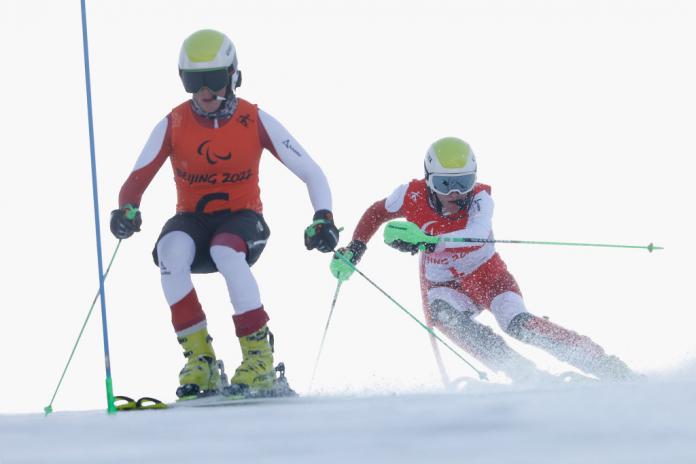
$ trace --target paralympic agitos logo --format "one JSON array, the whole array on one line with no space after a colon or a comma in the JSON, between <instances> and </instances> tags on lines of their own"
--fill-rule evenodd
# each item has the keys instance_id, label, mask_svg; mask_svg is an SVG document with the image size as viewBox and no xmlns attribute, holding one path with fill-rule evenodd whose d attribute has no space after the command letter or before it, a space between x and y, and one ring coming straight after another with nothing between
<instances>
[{"instance_id":1,"label":"paralympic agitos logo","mask_svg":"<svg viewBox=\"0 0 696 464\"><path fill-rule=\"evenodd\" d=\"M217 153L211 152L209 145L211 140L205 140L198 146L197 151L197 155L204 156L209 164L214 165L219 161L223 161L231 159L232 155L230 151L225 155L220 155Z\"/></svg>"}]
</instances>

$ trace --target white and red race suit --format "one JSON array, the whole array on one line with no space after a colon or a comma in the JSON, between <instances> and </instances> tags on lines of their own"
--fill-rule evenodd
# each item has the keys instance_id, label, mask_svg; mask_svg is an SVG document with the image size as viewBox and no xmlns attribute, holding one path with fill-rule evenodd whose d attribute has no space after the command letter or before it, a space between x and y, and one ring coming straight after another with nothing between
<instances>
[{"instance_id":1,"label":"white and red race suit","mask_svg":"<svg viewBox=\"0 0 696 464\"><path fill-rule=\"evenodd\" d=\"M261 154L265 148L306 184L314 211L332 210L331 192L325 174L297 141L278 121L255 105L242 99L237 99L237 105L232 115L225 119L209 119L194 112L191 99L177 106L154 128L131 173L119 192L119 208L129 204L139 207L143 193L166 160L170 160L177 191L177 214L210 214L248 210L262 214L259 183L259 167ZM159 262L165 296L172 310L172 322L176 332L181 335L199 329L206 323L204 314L193 287L191 276L191 264L197 252L193 239L182 231L167 233L157 245L166 251L159 253ZM219 241L214 236L210 243L210 257L227 281L230 298L235 312L234 319L238 336L246 335L259 329L269 319L262 306L258 287L245 259L246 244L237 237L223 238Z\"/></svg>"},{"instance_id":2,"label":"white and red race suit","mask_svg":"<svg viewBox=\"0 0 696 464\"><path fill-rule=\"evenodd\" d=\"M526 311L517 283L496 251L493 243L440 242L434 252L420 254L421 285L427 318L430 323L429 302L438 299L446 301L457 310L475 315L484 309L490 309L504 330L515 316ZM427 188L424 178L397 187L388 197L373 204L362 216L352 238L367 243L382 224L395 218L404 218L417 225L429 235L456 238L492 239L492 217L494 208L490 186L478 183L474 187L469 208L455 215L445 216L437 212L429 205Z\"/></svg>"},{"instance_id":3,"label":"white and red race suit","mask_svg":"<svg viewBox=\"0 0 696 464\"><path fill-rule=\"evenodd\" d=\"M601 378L626 379L633 375L630 369L615 356L607 356L602 348L590 339L528 312L525 306L517 283L496 251L493 242L449 242L441 241L433 252L420 252L420 279L424 311L429 325L437 327L460 346L493 370L502 370L511 378L520 380L537 378L539 374L534 365L510 348L503 339L489 328L473 320L483 309L490 309L502 329L515 338L543 349L560 359ZM398 187L390 196L373 204L362 216L352 238L366 244L383 222L404 217L429 235L456 238L493 239L492 226L493 203L490 186L475 183L467 210L445 216L435 211L430 205L425 180L419 179Z\"/></svg>"}]
</instances>

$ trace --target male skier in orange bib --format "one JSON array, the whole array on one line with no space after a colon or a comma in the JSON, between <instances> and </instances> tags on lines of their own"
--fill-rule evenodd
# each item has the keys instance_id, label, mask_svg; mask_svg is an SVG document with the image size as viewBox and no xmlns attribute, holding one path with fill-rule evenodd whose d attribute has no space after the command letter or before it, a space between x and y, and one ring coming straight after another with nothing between
<instances>
[{"instance_id":1,"label":"male skier in orange bib","mask_svg":"<svg viewBox=\"0 0 696 464\"><path fill-rule=\"evenodd\" d=\"M333 222L331 192L323 172L291 134L275 119L255 105L237 97L234 93L241 82L235 47L228 37L217 31L201 30L188 37L182 45L179 61L179 73L185 89L193 97L172 110L153 130L130 175L121 188L118 209L112 212L111 229L116 238L125 239L141 229L141 218L139 208L144 191L167 159L171 162L178 197L176 213L164 226L153 252L155 263L159 266L164 294L171 309L172 323L187 360L179 376L178 397L191 397L217 392L221 386L221 378L203 310L192 283L191 274L219 272L224 276L234 312L233 320L244 358L231 378L226 393L243 395L270 392L274 386L273 337L267 326L268 316L261 301L258 285L250 269L262 253L270 232L262 214L259 184L259 165L262 152L265 148L306 184L314 211L313 223L304 231L306 248L329 253L338 242L338 231Z\"/></svg>"}]
</instances>

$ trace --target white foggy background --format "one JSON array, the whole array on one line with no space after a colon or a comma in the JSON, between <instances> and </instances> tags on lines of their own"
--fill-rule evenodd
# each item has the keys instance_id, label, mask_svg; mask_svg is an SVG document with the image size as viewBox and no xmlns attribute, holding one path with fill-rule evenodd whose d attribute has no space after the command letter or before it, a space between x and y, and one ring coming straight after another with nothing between
<instances>
[{"instance_id":1,"label":"white foggy background","mask_svg":"<svg viewBox=\"0 0 696 464\"><path fill-rule=\"evenodd\" d=\"M237 47L244 82L237 93L279 119L322 167L333 189L336 224L345 227L340 244L346 245L363 210L402 183L422 176L422 158L431 141L450 135L467 139L478 156L480 181L493 186L495 238L663 245L664 251L501 245L497 248L520 285L529 310L594 339L636 369L650 375L676 369L695 354L693 284L694 125L696 121L694 5L687 1L275 1L165 1L87 2L103 254L105 266L116 244L108 229L109 211L117 206L117 196L152 128L169 110L187 98L176 71L180 42L195 30L212 27L228 34ZM3 156L1 256L3 260L1 412L38 412L48 403L98 286L79 2L26 2L11 0L0 3ZM303 249L302 234L313 213L304 184L267 152L261 166L262 201L272 236L259 262L253 267L276 340L276 361L285 361L291 386L305 395L336 284L328 269L330 256ZM167 162L146 192L142 201L143 231L124 241L106 283L106 297L115 394L173 399L183 361L150 252L164 222L175 212L174 182ZM438 390L441 386L426 332L356 274L342 287L314 384L314 393ZM105 405L101 323L98 303L54 406L55 410L100 408ZM383 245L379 230L359 268L422 320L416 258ZM213 274L193 277L218 354L232 372L241 359L223 277ZM567 367L537 350L509 342L543 367L557 373ZM452 376L471 375L469 368L444 349L443 356ZM488 313L480 320L495 325Z\"/></svg>"}]
</instances>

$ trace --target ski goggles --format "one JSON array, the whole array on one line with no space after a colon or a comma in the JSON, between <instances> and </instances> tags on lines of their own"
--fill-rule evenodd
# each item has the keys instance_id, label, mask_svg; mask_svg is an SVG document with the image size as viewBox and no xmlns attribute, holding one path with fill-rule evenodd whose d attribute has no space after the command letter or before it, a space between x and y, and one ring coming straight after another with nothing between
<instances>
[{"instance_id":1,"label":"ski goggles","mask_svg":"<svg viewBox=\"0 0 696 464\"><path fill-rule=\"evenodd\" d=\"M180 70L180 76L185 89L189 93L197 93L202 87L206 87L213 91L218 91L226 87L229 82L229 70L226 68L212 70L196 71Z\"/></svg>"},{"instance_id":2,"label":"ski goggles","mask_svg":"<svg viewBox=\"0 0 696 464\"><path fill-rule=\"evenodd\" d=\"M468 173L470 174L454 175L447 175L431 174L428 179L428 184L431 189L438 193L445 195L455 192L463 194L467 193L473 189L476 181L476 173Z\"/></svg>"}]
</instances>

